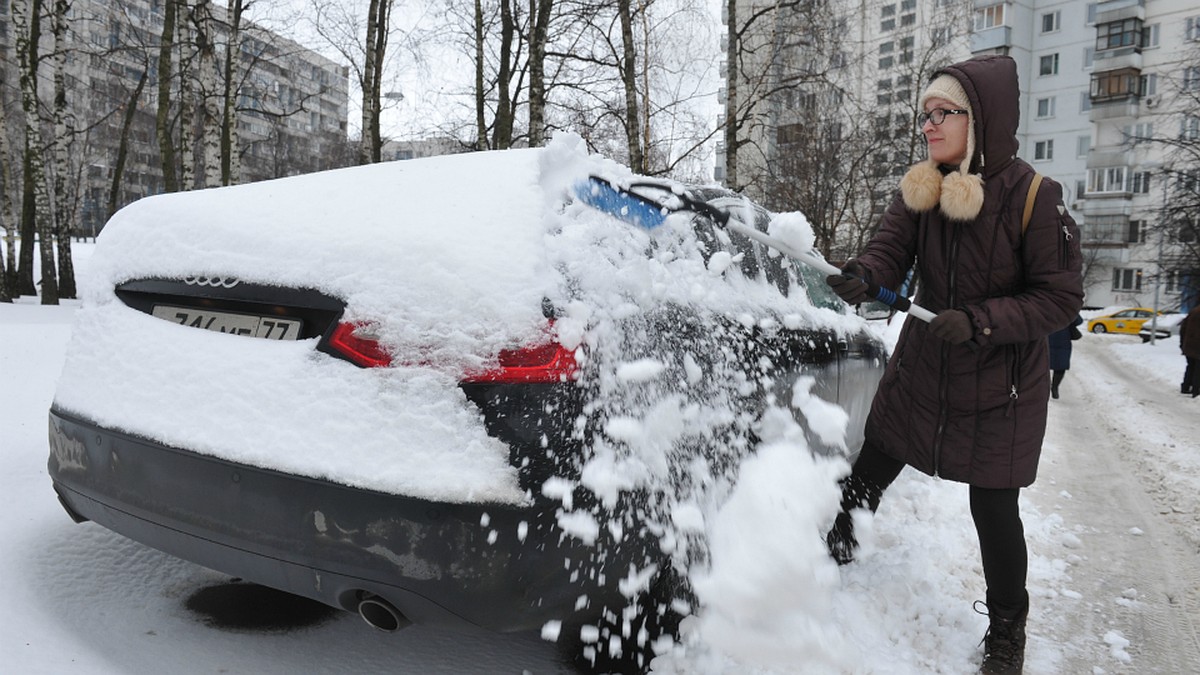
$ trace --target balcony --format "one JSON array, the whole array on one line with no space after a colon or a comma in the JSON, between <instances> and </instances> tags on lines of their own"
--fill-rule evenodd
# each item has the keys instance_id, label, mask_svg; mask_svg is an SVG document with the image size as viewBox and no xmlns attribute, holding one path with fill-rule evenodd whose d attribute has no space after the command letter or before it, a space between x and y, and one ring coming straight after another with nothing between
<instances>
[{"instance_id":1,"label":"balcony","mask_svg":"<svg viewBox=\"0 0 1200 675\"><path fill-rule=\"evenodd\" d=\"M1138 96L1128 94L1120 98L1109 98L1098 101L1093 98L1092 107L1088 114L1090 121L1094 123L1104 120L1114 120L1124 118L1134 118L1138 116L1140 109Z\"/></svg>"},{"instance_id":2,"label":"balcony","mask_svg":"<svg viewBox=\"0 0 1200 675\"><path fill-rule=\"evenodd\" d=\"M1132 18L1144 19L1145 7L1145 0L1111 0L1097 4L1096 9L1096 24Z\"/></svg>"},{"instance_id":3,"label":"balcony","mask_svg":"<svg viewBox=\"0 0 1200 675\"><path fill-rule=\"evenodd\" d=\"M1094 53L1094 70L1100 70L1111 71L1123 69L1130 69L1140 71L1142 67L1142 55L1140 47L1131 46L1112 49L1099 50Z\"/></svg>"},{"instance_id":4,"label":"balcony","mask_svg":"<svg viewBox=\"0 0 1200 675\"><path fill-rule=\"evenodd\" d=\"M970 49L972 53L980 53L998 49L1006 49L1012 46L1011 28L1007 26L997 26L970 34Z\"/></svg>"}]
</instances>

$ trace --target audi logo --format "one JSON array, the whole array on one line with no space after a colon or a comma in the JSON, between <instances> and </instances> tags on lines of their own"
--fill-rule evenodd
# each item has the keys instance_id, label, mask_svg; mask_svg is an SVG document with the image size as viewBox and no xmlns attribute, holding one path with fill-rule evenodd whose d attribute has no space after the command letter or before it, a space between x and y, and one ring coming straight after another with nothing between
<instances>
[{"instance_id":1,"label":"audi logo","mask_svg":"<svg viewBox=\"0 0 1200 675\"><path fill-rule=\"evenodd\" d=\"M237 278L213 277L200 276L202 277L187 277L183 279L185 284L197 286L206 286L216 288L232 288L240 283Z\"/></svg>"}]
</instances>

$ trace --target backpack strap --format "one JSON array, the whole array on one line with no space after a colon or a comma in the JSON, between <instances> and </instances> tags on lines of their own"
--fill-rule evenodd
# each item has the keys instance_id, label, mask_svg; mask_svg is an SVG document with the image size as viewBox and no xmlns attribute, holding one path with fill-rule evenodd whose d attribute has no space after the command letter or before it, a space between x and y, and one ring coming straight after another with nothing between
<instances>
[{"instance_id":1,"label":"backpack strap","mask_svg":"<svg viewBox=\"0 0 1200 675\"><path fill-rule=\"evenodd\" d=\"M1028 190L1022 220L1022 237L1030 223L1038 190L1044 176L1036 172Z\"/></svg>"}]
</instances>

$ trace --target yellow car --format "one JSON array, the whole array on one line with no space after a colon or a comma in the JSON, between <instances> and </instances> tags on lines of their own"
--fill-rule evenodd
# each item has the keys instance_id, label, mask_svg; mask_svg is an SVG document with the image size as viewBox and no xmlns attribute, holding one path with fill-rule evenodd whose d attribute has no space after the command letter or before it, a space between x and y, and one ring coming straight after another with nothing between
<instances>
[{"instance_id":1,"label":"yellow car","mask_svg":"<svg viewBox=\"0 0 1200 675\"><path fill-rule=\"evenodd\" d=\"M1088 321L1087 330L1093 333L1111 333L1138 334L1143 324L1151 319L1156 312L1150 308L1137 307L1121 310L1111 314L1096 317Z\"/></svg>"}]
</instances>

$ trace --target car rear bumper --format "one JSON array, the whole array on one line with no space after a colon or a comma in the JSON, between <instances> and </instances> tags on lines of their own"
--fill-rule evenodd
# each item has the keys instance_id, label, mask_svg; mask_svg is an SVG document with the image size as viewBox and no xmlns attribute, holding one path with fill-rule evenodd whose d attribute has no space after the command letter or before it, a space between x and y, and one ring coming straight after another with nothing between
<instances>
[{"instance_id":1,"label":"car rear bumper","mask_svg":"<svg viewBox=\"0 0 1200 675\"><path fill-rule=\"evenodd\" d=\"M622 597L611 588L633 560L643 562L645 550L628 540L622 548L606 550L604 567L617 573L596 572L597 550L565 534L556 524L556 503L539 501L530 506L443 503L351 488L333 483L257 468L162 445L51 410L49 472L60 499L73 518L91 520L115 532L175 556L238 577L349 610L370 594L384 598L413 622L431 624L471 624L495 630L532 630L552 619L567 619L580 595L589 595L589 607L622 606ZM612 585L597 585L593 580L607 576Z\"/></svg>"}]
</instances>

